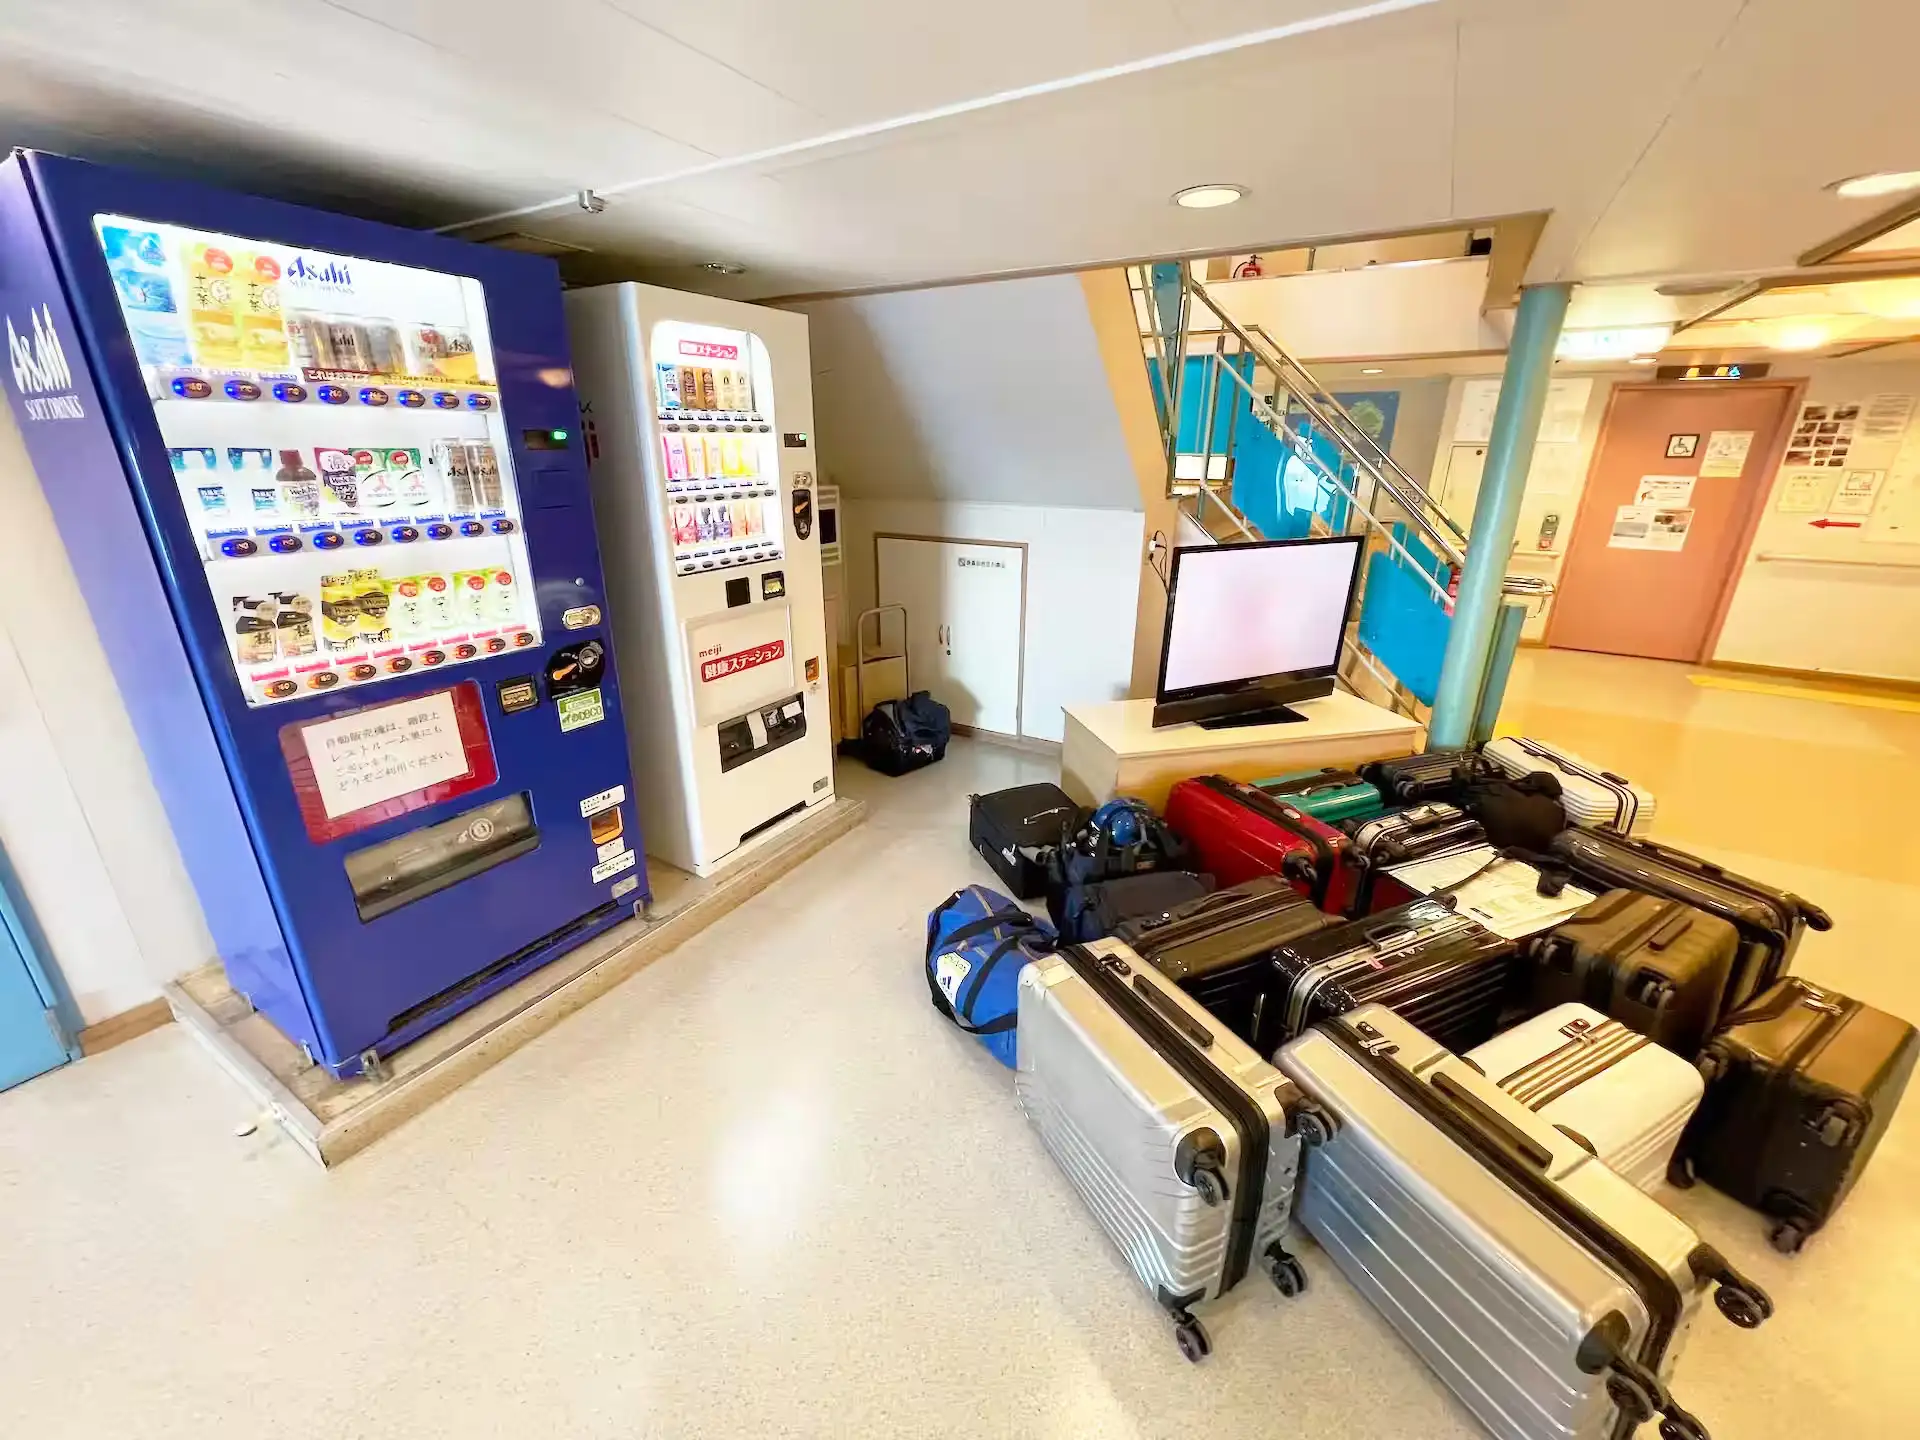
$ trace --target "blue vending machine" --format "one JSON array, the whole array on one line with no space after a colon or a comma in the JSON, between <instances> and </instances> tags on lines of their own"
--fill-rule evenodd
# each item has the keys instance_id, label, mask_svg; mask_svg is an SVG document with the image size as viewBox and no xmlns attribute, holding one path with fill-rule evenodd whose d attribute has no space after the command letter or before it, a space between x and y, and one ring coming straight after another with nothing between
<instances>
[{"instance_id":1,"label":"blue vending machine","mask_svg":"<svg viewBox=\"0 0 1920 1440\"><path fill-rule=\"evenodd\" d=\"M616 922L648 893L556 270L547 260L33 152L17 152L0 167L0 310L6 324L8 394L233 986L336 1075L379 1069L379 1058Z\"/></svg>"}]
</instances>

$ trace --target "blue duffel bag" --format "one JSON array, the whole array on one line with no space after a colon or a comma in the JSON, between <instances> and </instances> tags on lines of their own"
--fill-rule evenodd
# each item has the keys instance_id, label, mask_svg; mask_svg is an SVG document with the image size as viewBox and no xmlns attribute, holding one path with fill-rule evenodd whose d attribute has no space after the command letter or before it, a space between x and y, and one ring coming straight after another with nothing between
<instances>
[{"instance_id":1,"label":"blue duffel bag","mask_svg":"<svg viewBox=\"0 0 1920 1440\"><path fill-rule=\"evenodd\" d=\"M1010 898L985 886L971 885L955 892L928 915L925 972L933 1007L962 1030L979 1038L991 1053L1010 1069L1016 1065L1017 981L1026 962L1052 950L1056 944L1053 927L1029 914Z\"/></svg>"}]
</instances>

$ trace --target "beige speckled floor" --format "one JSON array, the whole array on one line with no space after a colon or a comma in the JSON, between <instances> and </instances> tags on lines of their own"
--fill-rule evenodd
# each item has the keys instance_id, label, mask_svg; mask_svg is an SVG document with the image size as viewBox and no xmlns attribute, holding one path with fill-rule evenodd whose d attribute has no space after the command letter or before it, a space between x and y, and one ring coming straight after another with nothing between
<instances>
[{"instance_id":1,"label":"beige speckled floor","mask_svg":"<svg viewBox=\"0 0 1920 1440\"><path fill-rule=\"evenodd\" d=\"M1045 762L957 741L945 765L898 782L846 774L845 787L874 801L871 821L754 901L339 1170L324 1174L267 1128L236 1139L243 1102L177 1026L0 1097L0 1434L24 1437L683 1437L710 1436L1330 1437L1472 1437L1476 1427L1307 1245L1314 1291L1292 1306L1253 1282L1208 1313L1218 1352L1193 1368L1024 1129L1003 1070L932 1015L917 968L924 910L978 870L963 842L966 792L1044 776ZM1662 833L1821 899L1841 925L1803 950L1801 969L1909 1014L1920 1014L1913 825L1920 715L1693 688L1680 667L1533 652L1523 656L1508 718L1650 780L1663 796ZM1754 1335L1704 1319L1683 1366L1679 1394L1722 1438L1920 1435L1910 1318L1920 1286L1920 1105L1914 1107L1839 1220L1795 1261L1770 1254L1754 1218L1704 1190L1678 1197L1677 1207L1775 1291L1780 1313Z\"/></svg>"}]
</instances>

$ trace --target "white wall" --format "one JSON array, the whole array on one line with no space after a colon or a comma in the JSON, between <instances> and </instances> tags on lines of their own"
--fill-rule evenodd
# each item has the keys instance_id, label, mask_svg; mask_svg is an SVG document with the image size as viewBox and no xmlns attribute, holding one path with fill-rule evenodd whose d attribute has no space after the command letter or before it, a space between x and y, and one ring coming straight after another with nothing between
<instances>
[{"instance_id":1,"label":"white wall","mask_svg":"<svg viewBox=\"0 0 1920 1440\"><path fill-rule=\"evenodd\" d=\"M889 533L1026 543L1028 559L1022 726L1027 737L1055 741L1063 739L1062 706L1126 697L1131 677L1137 593L1144 546L1144 516L1136 511L1048 506L854 498L843 499L842 534L848 617L874 603L874 534ZM829 453L823 431L822 454Z\"/></svg>"},{"instance_id":2,"label":"white wall","mask_svg":"<svg viewBox=\"0 0 1920 1440\"><path fill-rule=\"evenodd\" d=\"M1920 543L1890 543L1876 537L1875 529L1822 529L1808 524L1819 516L1778 510L1791 466L1782 466L1771 488L1713 656L1716 661L1920 681ZM1920 364L1875 363L1865 360L1812 365L1803 404L1848 404L1879 394L1900 393L1920 397ZM1904 437L1872 444L1856 439L1845 468L1889 470L1876 509L1889 508L1893 476L1920 485L1920 405Z\"/></svg>"},{"instance_id":3,"label":"white wall","mask_svg":"<svg viewBox=\"0 0 1920 1440\"><path fill-rule=\"evenodd\" d=\"M848 495L1138 509L1141 502L1081 282L1071 274L802 303L795 307L809 316L816 415L823 469Z\"/></svg>"},{"instance_id":4,"label":"white wall","mask_svg":"<svg viewBox=\"0 0 1920 1440\"><path fill-rule=\"evenodd\" d=\"M158 996L161 983L213 959L212 943L139 747L9 408L0 405L0 669L0 841L51 954L48 959L87 1025Z\"/></svg>"},{"instance_id":5,"label":"white wall","mask_svg":"<svg viewBox=\"0 0 1920 1440\"><path fill-rule=\"evenodd\" d=\"M1507 337L1483 316L1489 260L1474 258L1419 265L1396 265L1212 283L1207 287L1222 309L1243 328L1258 324L1291 354L1306 363L1357 358L1445 355L1504 350Z\"/></svg>"}]
</instances>

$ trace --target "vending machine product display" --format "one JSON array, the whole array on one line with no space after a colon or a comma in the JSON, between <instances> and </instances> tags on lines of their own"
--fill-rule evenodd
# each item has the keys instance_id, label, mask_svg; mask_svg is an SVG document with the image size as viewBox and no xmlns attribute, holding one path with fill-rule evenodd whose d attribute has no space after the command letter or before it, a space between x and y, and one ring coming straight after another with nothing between
<instances>
[{"instance_id":1,"label":"vending machine product display","mask_svg":"<svg viewBox=\"0 0 1920 1440\"><path fill-rule=\"evenodd\" d=\"M234 986L335 1073L353 1073L622 917L647 890L556 271L549 261L25 151L0 166L0 303L8 333L10 399Z\"/></svg>"},{"instance_id":2,"label":"vending machine product display","mask_svg":"<svg viewBox=\"0 0 1920 1440\"><path fill-rule=\"evenodd\" d=\"M629 698L640 816L653 854L703 877L833 795L831 725L826 709L826 643L819 534L813 522L816 486L806 317L794 313L641 285L625 284L570 291L565 298L599 523L619 644L661 682Z\"/></svg>"}]
</instances>

